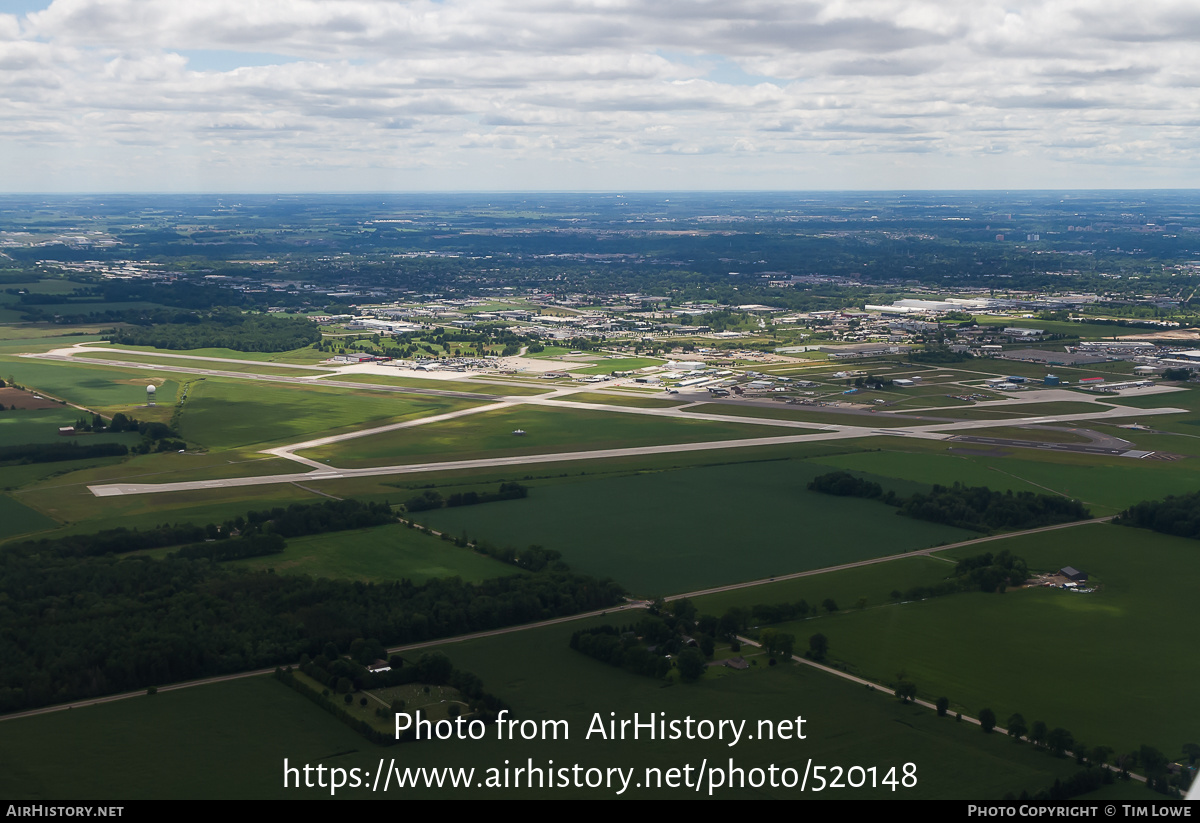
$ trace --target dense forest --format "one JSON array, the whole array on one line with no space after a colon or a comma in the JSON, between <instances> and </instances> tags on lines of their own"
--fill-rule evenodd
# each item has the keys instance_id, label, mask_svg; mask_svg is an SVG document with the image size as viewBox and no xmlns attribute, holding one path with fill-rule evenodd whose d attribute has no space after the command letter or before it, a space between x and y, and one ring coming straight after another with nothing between
<instances>
[{"instance_id":1,"label":"dense forest","mask_svg":"<svg viewBox=\"0 0 1200 823\"><path fill-rule=\"evenodd\" d=\"M147 326L130 326L115 330L108 335L108 341L120 345L152 346L160 349L181 350L208 348L222 348L250 352L270 352L289 351L320 342L321 332L316 324L306 319L292 316L244 314L234 309L221 309L206 313L184 313L175 315L172 322L154 324Z\"/></svg>"},{"instance_id":2,"label":"dense forest","mask_svg":"<svg viewBox=\"0 0 1200 823\"><path fill-rule=\"evenodd\" d=\"M320 655L329 643L343 651L357 638L374 637L389 645L416 642L611 607L621 601L622 589L614 583L565 572L521 574L470 585L457 578L432 580L420 586L406 580L376 584L237 570L205 559L83 556L48 545L24 545L0 553L0 709L5 712L189 679L297 662L302 654Z\"/></svg>"}]
</instances>

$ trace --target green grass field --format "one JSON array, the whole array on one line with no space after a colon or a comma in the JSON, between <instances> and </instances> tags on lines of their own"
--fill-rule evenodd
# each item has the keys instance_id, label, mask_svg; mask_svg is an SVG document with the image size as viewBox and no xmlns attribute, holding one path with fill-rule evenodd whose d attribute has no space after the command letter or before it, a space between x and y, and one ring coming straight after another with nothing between
<instances>
[{"instance_id":1,"label":"green grass field","mask_svg":"<svg viewBox=\"0 0 1200 823\"><path fill-rule=\"evenodd\" d=\"M494 732L480 741L439 741L378 748L296 692L268 677L251 678L6 722L0 740L0 793L12 799L245 798L328 798L329 789L284 790L283 762L376 770L380 756L400 767L465 766L479 768L525 765L531 757L537 766L634 767L638 773L625 797L695 798L694 789L637 789L647 766L662 769L729 763L745 769L775 766L803 770L810 756L816 765L875 766L881 778L891 766L916 763L918 784L910 789L837 789L808 797L997 799L1006 792L1036 791L1073 772L1074 765L969 726L848 684L823 673L795 665L707 675L697 683L667 688L569 651L566 639L585 622L567 624L444 646L454 665L481 676L486 688L509 702L517 719L567 721L570 739L557 741L497 740ZM666 711L667 717L746 720L748 732L761 720L806 719L806 740L744 740L732 749L725 741L609 741L584 738L594 712L607 719L611 710L623 718ZM390 798L613 798L614 789L412 789L400 792L393 787ZM714 798L800 797L797 789L718 789ZM62 768L62 740L71 740L71 769ZM363 790L344 790L337 797L382 797Z\"/></svg>"},{"instance_id":2,"label":"green grass field","mask_svg":"<svg viewBox=\"0 0 1200 823\"><path fill-rule=\"evenodd\" d=\"M312 368L304 368L276 366L256 361L246 362L223 362L211 360L189 359L179 356L168 356L149 354L131 354L126 352L101 350L94 353L84 353L73 356L82 360L103 360L153 364L168 367L205 369L210 370L301 377L323 374L324 370Z\"/></svg>"},{"instance_id":3,"label":"green grass field","mask_svg":"<svg viewBox=\"0 0 1200 823\"><path fill-rule=\"evenodd\" d=\"M560 400L566 402L579 402L623 406L649 408L666 408L680 405L683 401L662 396L634 396L611 393L587 392L582 392L564 396Z\"/></svg>"},{"instance_id":4,"label":"green grass field","mask_svg":"<svg viewBox=\"0 0 1200 823\"><path fill-rule=\"evenodd\" d=\"M519 569L403 525L396 524L372 528L290 539L283 554L233 561L229 564L250 569L273 569L280 574L306 574L316 577L362 580L375 582L408 579L418 584L433 578L458 576L471 583L518 573Z\"/></svg>"},{"instance_id":5,"label":"green grass field","mask_svg":"<svg viewBox=\"0 0 1200 823\"><path fill-rule=\"evenodd\" d=\"M1011 591L1002 595L964 594L835 615L788 625L805 638L819 631L829 638L832 658L849 663L851 671L881 682L891 682L903 670L927 700L944 695L971 714L988 705L1002 722L1013 712L1071 730L1079 740L1127 752L1146 742L1175 757L1183 743L1191 741L1200 718L1192 687L1200 672L1200 661L1183 651L1170 627L1189 625L1195 577L1200 571L1196 542L1118 526L1091 525L993 543L988 550L1007 549L1027 559L1032 569L1053 570L1068 564L1089 572L1104 588L1089 596L1042 588Z\"/></svg>"},{"instance_id":6,"label":"green grass field","mask_svg":"<svg viewBox=\"0 0 1200 823\"><path fill-rule=\"evenodd\" d=\"M564 363L564 368L574 374L585 375L607 375L614 371L632 371L651 366L661 365L664 361L660 359L640 357L623 358L601 359L593 366L586 366L582 368L574 368Z\"/></svg>"},{"instance_id":7,"label":"green grass field","mask_svg":"<svg viewBox=\"0 0 1200 823\"><path fill-rule=\"evenodd\" d=\"M58 523L37 511L26 506L7 495L0 494L0 541L16 536L56 528Z\"/></svg>"},{"instance_id":8,"label":"green grass field","mask_svg":"<svg viewBox=\"0 0 1200 823\"><path fill-rule=\"evenodd\" d=\"M85 364L3 357L0 361L0 372L7 381L11 376L19 384L84 407L104 411L107 415L119 410L143 420L147 415L142 411L146 401L146 385L151 381L157 385L157 402L162 408L174 403L179 385L173 376L160 372L150 373L133 368L126 370Z\"/></svg>"},{"instance_id":9,"label":"green grass field","mask_svg":"<svg viewBox=\"0 0 1200 823\"><path fill-rule=\"evenodd\" d=\"M333 465L344 468L571 451L623 448L649 445L781 436L778 428L578 409L518 405L406 429L344 441L300 452L301 456L328 461ZM525 430L525 436L514 436L514 430Z\"/></svg>"},{"instance_id":10,"label":"green grass field","mask_svg":"<svg viewBox=\"0 0 1200 823\"><path fill-rule=\"evenodd\" d=\"M169 350L147 346L127 345L121 344L120 348L153 353L215 357L258 362L273 362L292 363L300 365L314 365L322 362L330 356L326 353L320 352L310 347L284 352L247 352L224 348L206 348L186 350Z\"/></svg>"},{"instance_id":11,"label":"green grass field","mask_svg":"<svg viewBox=\"0 0 1200 823\"><path fill-rule=\"evenodd\" d=\"M187 440L211 449L262 447L363 428L371 424L379 425L456 410L471 405L470 401L444 397L391 394L326 387L301 385L261 384L218 379L194 382L181 416L181 433Z\"/></svg>"},{"instance_id":12,"label":"green grass field","mask_svg":"<svg viewBox=\"0 0 1200 823\"><path fill-rule=\"evenodd\" d=\"M737 405L736 403L703 403L685 410L693 413L733 415L737 416L795 420L817 423L878 428L921 425L922 421L914 419L896 419L888 415L877 413L871 415L852 413L842 413L825 410L818 406L786 405L782 403L770 406Z\"/></svg>"},{"instance_id":13,"label":"green grass field","mask_svg":"<svg viewBox=\"0 0 1200 823\"><path fill-rule=\"evenodd\" d=\"M1112 407L1098 403L1059 401L1052 401L1043 403L1025 403L995 407L968 407L949 409L940 409L922 413L922 416L968 420L997 420L1054 415L1081 414L1100 414L1110 411Z\"/></svg>"},{"instance_id":14,"label":"green grass field","mask_svg":"<svg viewBox=\"0 0 1200 823\"><path fill-rule=\"evenodd\" d=\"M840 498L807 491L807 483L827 467L802 461L773 461L534 485L526 499L472 507L439 510L418 515L416 519L456 535L465 530L470 537L500 546L537 544L561 551L572 569L602 577L611 577L638 595L674 594L735 582L765 578L968 539L977 535L962 530L898 517L890 506L854 498ZM914 487L885 481L902 494Z\"/></svg>"}]
</instances>

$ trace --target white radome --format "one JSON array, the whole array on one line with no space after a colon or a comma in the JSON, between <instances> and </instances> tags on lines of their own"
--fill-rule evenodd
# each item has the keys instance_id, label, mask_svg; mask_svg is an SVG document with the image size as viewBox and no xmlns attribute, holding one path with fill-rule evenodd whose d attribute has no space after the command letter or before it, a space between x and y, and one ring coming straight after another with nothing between
<instances>
[{"instance_id":1,"label":"white radome","mask_svg":"<svg viewBox=\"0 0 1200 823\"><path fill-rule=\"evenodd\" d=\"M150 393L155 393L156 391L156 387L152 384L147 386L147 392Z\"/></svg>"}]
</instances>

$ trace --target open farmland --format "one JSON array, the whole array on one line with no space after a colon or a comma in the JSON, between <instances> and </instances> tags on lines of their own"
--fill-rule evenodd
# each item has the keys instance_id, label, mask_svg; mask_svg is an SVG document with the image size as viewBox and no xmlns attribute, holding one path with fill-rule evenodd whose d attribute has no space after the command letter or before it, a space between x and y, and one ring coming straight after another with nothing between
<instances>
[{"instance_id":1,"label":"open farmland","mask_svg":"<svg viewBox=\"0 0 1200 823\"><path fill-rule=\"evenodd\" d=\"M892 507L856 498L836 498L806 490L807 482L829 468L803 461L784 460L535 485L527 499L422 513L416 519L456 535L464 531L472 538L500 546L537 544L561 551L572 568L601 577L611 577L638 595L670 594L818 568L969 539L977 534L959 529L898 517ZM883 481L900 494L912 485Z\"/></svg>"},{"instance_id":2,"label":"open farmland","mask_svg":"<svg viewBox=\"0 0 1200 823\"><path fill-rule=\"evenodd\" d=\"M1200 565L1196 542L1113 525L1086 525L1044 534L1019 537L987 545L987 551L1008 550L1027 560L1032 570L1052 571L1068 564L1087 571L1102 588L1093 594L1075 594L1056 589L1032 588L997 594L965 593L900 605L883 605L779 626L804 638L819 631L828 637L831 658L847 664L853 673L889 684L903 670L926 700L945 695L964 712L974 714L985 705L994 709L1001 722L1014 712L1066 728L1091 745L1107 745L1126 752L1146 742L1172 754L1192 738L1200 716L1189 685L1200 675L1200 661L1179 651L1177 637L1163 627L1190 623L1190 593ZM969 548L954 551L958 557L979 553ZM1159 699L1145 700L1150 683Z\"/></svg>"}]
</instances>

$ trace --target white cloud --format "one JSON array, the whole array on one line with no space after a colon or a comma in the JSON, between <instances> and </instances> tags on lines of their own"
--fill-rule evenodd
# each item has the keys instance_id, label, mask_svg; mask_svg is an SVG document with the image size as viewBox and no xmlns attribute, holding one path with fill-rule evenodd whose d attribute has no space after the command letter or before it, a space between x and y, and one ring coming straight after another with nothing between
<instances>
[{"instance_id":1,"label":"white cloud","mask_svg":"<svg viewBox=\"0 0 1200 823\"><path fill-rule=\"evenodd\" d=\"M931 186L944 165L964 186L993 186L1005 157L1027 173L1026 185L1045 185L1057 175L1082 187L1173 170L1181 184L1200 185L1192 126L1200 116L1200 11L1190 2L1163 0L1135 5L1115 0L798 0L263 0L55 0L47 9L24 16L0 15L0 152L22 159L20 173L0 186L28 189L42 177L53 187L71 144L86 159L74 188L180 188L179 177L163 174L181 164L201 170L183 182L215 188L376 188L382 185L472 188L478 185L570 188L605 179L616 185L715 187L743 172L770 185L849 185L866 178L881 186ZM234 68L209 70L203 55L217 52ZM836 159L850 154L860 166L851 169ZM666 166L663 156L697 157ZM896 153L922 157L898 165ZM989 157L971 174L970 159Z\"/></svg>"}]
</instances>

